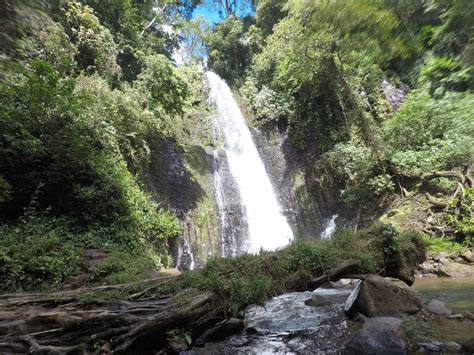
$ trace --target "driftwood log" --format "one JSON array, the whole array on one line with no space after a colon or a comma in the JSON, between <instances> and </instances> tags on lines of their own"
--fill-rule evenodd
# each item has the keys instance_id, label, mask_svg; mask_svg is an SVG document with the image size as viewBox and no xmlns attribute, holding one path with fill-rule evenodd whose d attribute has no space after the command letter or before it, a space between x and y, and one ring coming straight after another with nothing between
<instances>
[{"instance_id":1,"label":"driftwood log","mask_svg":"<svg viewBox=\"0 0 474 355\"><path fill-rule=\"evenodd\" d=\"M100 299L100 292L113 290L122 291L131 285L104 286L51 293L6 294L0 296L0 354L154 354L169 351L170 331L177 329L185 329L190 332L192 339L197 339L207 330L226 318L226 301L213 292L189 288L177 291L171 295L154 294L157 285L177 281L180 276L172 276L143 281L140 292L127 292L128 300L110 300ZM336 281L349 275L356 275L360 273L361 262L357 260L345 260L327 273L313 276L308 279L308 275L291 275L293 281L277 293L309 290L313 290L328 281ZM396 276L397 272L387 273L387 266L380 272L387 276ZM411 277L400 277L408 283L412 282Z\"/></svg>"},{"instance_id":2,"label":"driftwood log","mask_svg":"<svg viewBox=\"0 0 474 355\"><path fill-rule=\"evenodd\" d=\"M131 298L139 298L132 301L108 300L98 299L86 302L80 300L80 298L111 287L100 287L46 294L12 294L0 296L0 354L103 354L107 353L122 354L138 353L142 354L152 353L167 347L167 331L180 327L189 327L198 328L213 319L222 320L224 312L218 301L211 292L198 292L194 290L185 290L173 296L162 296L141 298L131 294ZM156 279L155 282L167 282L169 278L162 280Z\"/></svg>"},{"instance_id":3,"label":"driftwood log","mask_svg":"<svg viewBox=\"0 0 474 355\"><path fill-rule=\"evenodd\" d=\"M188 289L171 296L150 296L145 293L130 295L127 301L97 299L85 302L80 299L104 290L120 290L128 285L117 285L50 293L6 294L0 296L0 354L105 354L109 353L120 354L153 354L160 350L166 349L168 345L168 331L178 328L193 329L193 339L212 326L225 318L224 303L211 292ZM347 261L333 273L320 276L316 282L308 287L314 288L322 282L343 275L344 271L355 271L360 263L356 261ZM169 282L180 276L176 276L144 281L148 284Z\"/></svg>"}]
</instances>

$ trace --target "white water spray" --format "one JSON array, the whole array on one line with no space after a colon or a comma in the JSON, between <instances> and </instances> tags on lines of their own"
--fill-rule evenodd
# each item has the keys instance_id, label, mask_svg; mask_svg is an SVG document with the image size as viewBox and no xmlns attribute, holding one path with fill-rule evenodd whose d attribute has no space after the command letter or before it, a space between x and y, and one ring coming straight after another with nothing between
<instances>
[{"instance_id":1,"label":"white water spray","mask_svg":"<svg viewBox=\"0 0 474 355\"><path fill-rule=\"evenodd\" d=\"M335 221L338 216L338 214L335 214L331 216L331 217L327 222L325 226L325 228L321 235L321 238L324 239L329 239L334 233L336 229L336 225Z\"/></svg>"},{"instance_id":2,"label":"white water spray","mask_svg":"<svg viewBox=\"0 0 474 355\"><path fill-rule=\"evenodd\" d=\"M275 194L265 168L256 148L245 120L227 84L217 74L210 72L205 72L211 91L211 98L218 111L218 119L224 139L224 147L231 172L236 180L247 218L248 228L248 236L245 250L252 252L257 252L262 248L266 250L272 250L287 245L293 238L292 230L282 214Z\"/></svg>"}]
</instances>

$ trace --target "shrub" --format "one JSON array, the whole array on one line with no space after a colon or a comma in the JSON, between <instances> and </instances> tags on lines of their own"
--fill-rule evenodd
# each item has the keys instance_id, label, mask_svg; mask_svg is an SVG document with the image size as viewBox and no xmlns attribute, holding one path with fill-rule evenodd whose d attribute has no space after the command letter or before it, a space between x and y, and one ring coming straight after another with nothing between
<instances>
[{"instance_id":1,"label":"shrub","mask_svg":"<svg viewBox=\"0 0 474 355\"><path fill-rule=\"evenodd\" d=\"M469 164L474 152L473 146L470 142L474 133L474 113L473 108L474 96L470 93L448 93L441 99L436 100L429 96L426 92L414 90L408 96L394 117L386 123L384 130L387 151L392 162L403 171L419 174L428 171L450 169Z\"/></svg>"},{"instance_id":2,"label":"shrub","mask_svg":"<svg viewBox=\"0 0 474 355\"><path fill-rule=\"evenodd\" d=\"M145 67L135 83L135 87L147 98L148 106L158 112L173 114L182 114L184 109L185 104L191 93L188 83L184 79L176 68L169 59L162 55L150 55L144 58Z\"/></svg>"},{"instance_id":3,"label":"shrub","mask_svg":"<svg viewBox=\"0 0 474 355\"><path fill-rule=\"evenodd\" d=\"M293 106L294 104L292 99L284 96L284 94L277 92L264 85L259 89L257 88L255 79L249 76L239 90L242 96L251 107L256 118L259 122L261 124L272 122L277 122L282 119L287 119L293 114Z\"/></svg>"},{"instance_id":4,"label":"shrub","mask_svg":"<svg viewBox=\"0 0 474 355\"><path fill-rule=\"evenodd\" d=\"M101 24L91 8L78 2L71 1L66 3L61 20L65 31L71 41L76 47L78 51L75 57L78 67L88 73L97 73L102 76L111 79L120 76L120 68L116 61L118 51L110 31Z\"/></svg>"},{"instance_id":5,"label":"shrub","mask_svg":"<svg viewBox=\"0 0 474 355\"><path fill-rule=\"evenodd\" d=\"M74 246L75 235L71 228L71 223L67 219L47 217L27 216L14 225L0 225L0 282L2 289L24 290L44 285L50 285L57 286L77 269L77 262L79 258L78 248Z\"/></svg>"},{"instance_id":6,"label":"shrub","mask_svg":"<svg viewBox=\"0 0 474 355\"><path fill-rule=\"evenodd\" d=\"M109 284L120 284L129 283L146 279L149 274L155 267L153 260L145 256L139 254L114 250L111 252L109 256L92 270L93 274L98 277L105 276L105 281Z\"/></svg>"},{"instance_id":7,"label":"shrub","mask_svg":"<svg viewBox=\"0 0 474 355\"><path fill-rule=\"evenodd\" d=\"M393 193L395 189L395 185L393 181L391 176L387 174L383 174L385 175L378 175L369 179L368 184L368 185L375 195L380 196L387 195Z\"/></svg>"},{"instance_id":8,"label":"shrub","mask_svg":"<svg viewBox=\"0 0 474 355\"><path fill-rule=\"evenodd\" d=\"M336 144L330 151L329 151L322 155L322 162L325 168L332 177L337 181L352 184L365 181L370 176L372 171L376 165L376 162L372 155L371 150L361 144L350 142Z\"/></svg>"}]
</instances>

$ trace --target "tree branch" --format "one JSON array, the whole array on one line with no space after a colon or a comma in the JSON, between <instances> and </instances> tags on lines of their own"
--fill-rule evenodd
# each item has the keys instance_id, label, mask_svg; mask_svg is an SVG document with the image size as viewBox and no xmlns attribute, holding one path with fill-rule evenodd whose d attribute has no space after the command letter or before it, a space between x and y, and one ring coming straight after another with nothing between
<instances>
[{"instance_id":1,"label":"tree branch","mask_svg":"<svg viewBox=\"0 0 474 355\"><path fill-rule=\"evenodd\" d=\"M146 30L152 26L157 19L158 17L164 10L167 6L167 4L164 4L162 8L158 10L155 16L150 22L141 32L139 36L139 38L141 38Z\"/></svg>"}]
</instances>

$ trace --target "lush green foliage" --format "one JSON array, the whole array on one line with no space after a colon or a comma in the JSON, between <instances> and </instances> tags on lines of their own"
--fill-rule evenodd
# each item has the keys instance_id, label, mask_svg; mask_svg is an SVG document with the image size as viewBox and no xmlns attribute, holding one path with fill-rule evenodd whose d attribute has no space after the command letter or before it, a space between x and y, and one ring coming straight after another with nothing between
<instances>
[{"instance_id":1,"label":"lush green foliage","mask_svg":"<svg viewBox=\"0 0 474 355\"><path fill-rule=\"evenodd\" d=\"M404 103L392 119L388 120L384 128L387 145L388 155L391 159L400 169L417 174L430 171L451 169L469 164L474 152L474 148L471 142L474 135L474 95L470 93L451 93L444 96L440 99L431 98L428 93L421 91L412 91Z\"/></svg>"},{"instance_id":2,"label":"lush green foliage","mask_svg":"<svg viewBox=\"0 0 474 355\"><path fill-rule=\"evenodd\" d=\"M182 114L186 100L190 94L190 90L186 82L180 76L177 70L167 58L162 55L150 55L145 58L145 68L139 76L136 82L136 86L142 94L148 95L147 100L151 109L158 111L163 110L168 113L177 114Z\"/></svg>"},{"instance_id":3,"label":"lush green foliage","mask_svg":"<svg viewBox=\"0 0 474 355\"><path fill-rule=\"evenodd\" d=\"M251 46L247 42L242 40L245 31L248 26L244 21L234 16L230 16L214 27L214 31L207 35L205 39L205 45L208 50L208 65L218 74L231 82L242 75L249 62L249 54L251 50Z\"/></svg>"},{"instance_id":4,"label":"lush green foliage","mask_svg":"<svg viewBox=\"0 0 474 355\"><path fill-rule=\"evenodd\" d=\"M176 217L152 199L143 187L149 162L149 143L163 138L171 118L183 112L190 94L188 83L168 58L152 53L146 43L158 44L150 33L134 47L129 40L138 38L142 20L137 17L153 4L149 1L134 3L124 0L114 1L110 9L90 1L99 16L90 7L80 2L59 3L47 8L51 14L37 10L44 4L38 4L38 8L23 4L25 10L31 10L36 20L31 22L24 11L15 20L24 25L26 30L14 34L25 63L13 65L14 69L0 84L0 222L0 266L2 287L10 289L25 289L37 287L44 283L56 285L75 272L83 248L103 248L113 253L97 270L98 275L113 273L106 282L120 282L141 277L150 269L168 265L168 238L174 238L182 232ZM125 69L126 81L136 81L131 84L120 81L121 71L119 64Z\"/></svg>"},{"instance_id":5,"label":"lush green foliage","mask_svg":"<svg viewBox=\"0 0 474 355\"><path fill-rule=\"evenodd\" d=\"M74 242L76 236L72 230L70 221L63 218L46 218L37 216L27 215L15 225L0 225L0 279L1 289L27 289L33 287L55 285L60 284L64 278L76 271L79 251Z\"/></svg>"},{"instance_id":6,"label":"lush green foliage","mask_svg":"<svg viewBox=\"0 0 474 355\"><path fill-rule=\"evenodd\" d=\"M258 255L249 254L234 258L226 259L211 259L201 271L183 273L178 280L159 285L152 291L164 294L174 293L191 288L214 291L226 304L226 311L235 314L249 305L254 304L262 305L270 297L289 290L298 290L305 289L307 283L314 277L330 271L344 260L351 259L361 260L360 272L374 272L383 268L386 262L403 267L413 268L424 258L425 248L418 234L410 232L401 233L390 227L379 225L367 230L362 230L355 234L352 230L338 230L332 240L298 241L281 250L274 252L262 252Z\"/></svg>"},{"instance_id":7,"label":"lush green foliage","mask_svg":"<svg viewBox=\"0 0 474 355\"><path fill-rule=\"evenodd\" d=\"M96 72L106 77L113 78L120 74L120 68L116 62L117 49L112 36L110 32L101 24L91 8L78 2L67 2L64 9L64 14L61 18L65 31L72 43L76 46L78 51L75 58L78 68L84 70L88 73Z\"/></svg>"}]
</instances>

